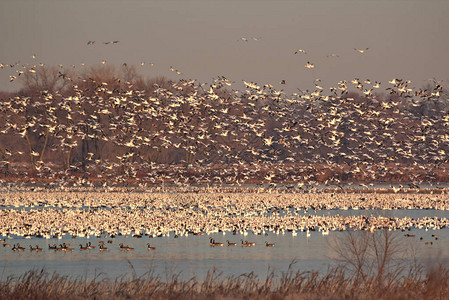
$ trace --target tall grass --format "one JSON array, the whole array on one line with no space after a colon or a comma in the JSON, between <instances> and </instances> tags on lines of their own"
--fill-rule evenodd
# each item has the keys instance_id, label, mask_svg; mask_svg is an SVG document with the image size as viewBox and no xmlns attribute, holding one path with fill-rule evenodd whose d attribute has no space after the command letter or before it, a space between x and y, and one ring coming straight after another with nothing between
<instances>
[{"instance_id":1,"label":"tall grass","mask_svg":"<svg viewBox=\"0 0 449 300\"><path fill-rule=\"evenodd\" d=\"M43 271L31 270L16 278L10 277L5 281L0 283L0 299L6 299L167 299L302 299L447 299L449 295L449 272L448 268L441 266L425 271L423 267L418 265L411 266L409 272L386 285L379 285L378 278L369 276L362 279L356 279L348 273L344 266L338 266L331 268L324 274L314 271L294 271L292 263L287 271L276 277L272 270L263 280L253 273L249 273L238 276L225 277L215 269L211 269L204 280L200 281L195 278L188 280L179 280L179 274L172 274L164 281L150 272L138 277L133 273L131 277L122 276L113 280L103 279L99 276L91 280L73 278Z\"/></svg>"}]
</instances>

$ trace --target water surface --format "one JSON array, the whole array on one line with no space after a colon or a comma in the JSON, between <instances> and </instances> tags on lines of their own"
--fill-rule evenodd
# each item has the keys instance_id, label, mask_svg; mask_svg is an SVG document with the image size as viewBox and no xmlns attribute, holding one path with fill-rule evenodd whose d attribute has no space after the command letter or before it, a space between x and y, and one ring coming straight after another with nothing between
<instances>
[{"instance_id":1,"label":"water surface","mask_svg":"<svg viewBox=\"0 0 449 300\"><path fill-rule=\"evenodd\" d=\"M213 266L225 276L236 276L246 273L253 272L263 279L269 270L274 270L277 275L286 271L295 259L294 270L317 270L323 272L338 259L332 246L335 240L344 238L346 232L330 232L328 236L318 232L311 232L309 238L305 232L300 232L295 237L289 232L282 234L268 233L268 236L250 233L246 235L229 233L225 234L221 233L199 236L191 236L150 238L145 236L141 238L118 236L114 238L112 244L105 243L109 250L104 252L98 250L98 240L106 241L110 238L72 238L66 235L61 239L10 239L6 241L12 245L17 242L27 250L23 252L14 252L9 248L0 247L0 267L1 281L12 275L19 275L30 269L43 269L64 275L93 278L100 273L104 277L114 279L120 275L135 273L138 277L149 271L165 280L167 274L180 274L180 279L189 279L195 275L200 281ZM404 254L403 258L410 261L415 257L424 262L431 260L449 262L449 230L428 231L415 229L407 232L394 232L398 237ZM209 247L209 237L226 244L226 240L239 243L241 239L257 243L255 247ZM76 249L72 252L58 252L48 249L47 244L61 244L65 242ZM97 248L80 252L79 243L85 245L88 241ZM134 251L119 251L119 243L135 247ZM30 252L29 245L38 245L45 250L41 252ZM147 251L147 242L157 248L153 251ZM275 247L265 247L265 241L275 243ZM405 237L404 234L412 234L416 237ZM437 241L432 234L439 234ZM431 240L433 245L424 245Z\"/></svg>"}]
</instances>

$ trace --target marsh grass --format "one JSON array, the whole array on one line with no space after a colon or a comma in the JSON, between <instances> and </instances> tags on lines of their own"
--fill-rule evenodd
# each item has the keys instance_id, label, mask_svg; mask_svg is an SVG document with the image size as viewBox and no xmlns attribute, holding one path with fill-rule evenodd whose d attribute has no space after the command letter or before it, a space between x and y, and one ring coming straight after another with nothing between
<instances>
[{"instance_id":1,"label":"marsh grass","mask_svg":"<svg viewBox=\"0 0 449 300\"><path fill-rule=\"evenodd\" d=\"M262 279L252 272L236 276L226 277L214 268L209 271L204 280L200 281L193 277L189 280L179 280L179 273L172 273L163 280L157 275L150 271L138 277L135 272L111 280L103 278L101 274L89 280L81 278L74 278L44 271L31 270L18 277L10 277L5 281L0 283L0 299L173 299L354 299L447 299L449 295L449 269L441 265L427 270L422 265L416 264L409 266L409 270L404 273L403 269L389 271L389 272L405 274L388 281L388 284L379 284L379 278L370 274L362 278L357 278L344 264L329 268L323 275L316 271L295 271L293 261L286 271L277 276L273 270L269 270L266 278Z\"/></svg>"}]
</instances>

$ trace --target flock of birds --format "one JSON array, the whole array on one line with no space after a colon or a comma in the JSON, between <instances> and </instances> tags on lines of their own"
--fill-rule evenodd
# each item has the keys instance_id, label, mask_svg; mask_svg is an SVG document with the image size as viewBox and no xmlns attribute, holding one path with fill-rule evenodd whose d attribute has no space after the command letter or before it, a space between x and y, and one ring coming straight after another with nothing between
<instances>
[{"instance_id":1,"label":"flock of birds","mask_svg":"<svg viewBox=\"0 0 449 300\"><path fill-rule=\"evenodd\" d=\"M8 238L61 238L66 235L74 237L129 235L139 237L146 235L153 237L211 234L219 232L246 235L250 232L260 235L304 232L308 237L313 230L325 235L332 231L357 230L371 231L382 230L440 229L449 227L449 219L442 217L406 217L368 216L361 214L316 214L319 209L335 209L355 211L362 209L449 209L449 202L445 194L393 194L319 193L311 190L307 193L293 193L274 190L258 193L218 193L208 189L198 193L183 192L176 188L162 193L145 193L110 190L112 182L123 186L136 181L144 191L150 185L171 184L178 188L195 184L205 186L226 183L240 185L264 183L274 187L280 183L303 190L318 182L340 185L344 181L369 182L387 178L408 179L410 189L420 190L420 185L446 177L449 148L449 119L448 94L440 82L432 81L427 87L415 88L410 81L396 78L386 83L357 78L339 81L336 86L325 89L318 78L314 80L314 90L300 90L290 95L268 83L242 82L243 90L231 89L235 83L223 76L216 77L210 85L183 78L175 81L162 80L146 83L116 74L107 77L72 73L59 66L53 80L64 83L64 89L49 88L42 84L36 94L19 93L5 96L0 103L0 170L4 179L15 174L23 181L30 173L60 187L68 183L82 186L105 185L98 191L3 191L0 198L0 236ZM43 64L21 66L11 80L21 77L40 83L48 70ZM55 251L74 251L66 244L61 244ZM209 245L221 247L225 244L211 239ZM121 244L119 250L132 251L133 247ZM240 38L241 42L257 41L261 38ZM241 247L250 247L255 245L242 239ZM307 55L307 51L298 48L293 54ZM80 250L91 250L94 245L80 245ZM304 67L312 70L316 66L308 60ZM171 65L169 70L179 75L183 73ZM16 69L19 63L0 65ZM19 251L25 249L17 243L12 249ZM30 246L30 251L43 251L38 247ZM362 55L368 48L354 50ZM102 251L107 249L103 243L97 247ZM406 189L393 187L394 193ZM274 247L273 243L266 242L265 247ZM103 44L116 44L120 41L110 41ZM141 66L153 65L142 61ZM227 241L229 247L238 245Z\"/></svg>"},{"instance_id":2,"label":"flock of birds","mask_svg":"<svg viewBox=\"0 0 449 300\"><path fill-rule=\"evenodd\" d=\"M21 68L14 70L18 75L10 75L10 81L13 81L19 77L27 72L36 73L36 70L39 66L43 67L46 65L42 63L31 65L29 64L21 65ZM249 42L250 41L260 41L263 37L256 37L240 37L237 41ZM0 62L0 69L7 67L14 68L20 66L20 61L11 64L9 63L5 64ZM100 44L109 45L115 45L119 43L119 40L114 40L110 41L104 41ZM369 48L361 49L354 48L355 51L361 54L363 54L367 52ZM308 52L302 49L298 49L294 51L294 54L307 54ZM305 68L312 69L316 66L308 61L305 65ZM182 72L170 66L170 71L174 72L178 75L182 75ZM89 40L87 43L88 46L93 46L97 42L94 40ZM332 53L326 56L336 58L341 57L334 53ZM34 60L38 57L34 53L31 58ZM141 61L140 65L143 66L147 63ZM106 60L101 60L103 65L106 63ZM154 63L149 63L146 65L154 66ZM80 66L85 66L85 64L81 62ZM123 66L127 67L127 63L123 63ZM61 76L65 76L65 74L60 72ZM63 65L58 65L62 70ZM72 68L76 67L73 63ZM285 84L285 80L283 80L283 84Z\"/></svg>"},{"instance_id":3,"label":"flock of birds","mask_svg":"<svg viewBox=\"0 0 449 300\"><path fill-rule=\"evenodd\" d=\"M48 250L60 251L65 252L71 252L76 249L70 247L70 243L63 242L62 244L48 244ZM97 248L90 243L92 242L88 242L84 245L79 243L79 251L93 250ZM11 250L14 252L23 252L27 248L20 246L20 242L12 246ZM241 244L239 244L241 247L252 247L256 246L256 242L249 242L246 240L241 239ZM216 242L211 236L209 243L210 247L222 247L225 245L220 242ZM125 245L121 242L118 249L122 251L132 251L136 248ZM98 243L98 251L109 251L108 247L105 247L104 241L100 240ZM41 252L45 249L39 247L37 244L34 248L30 243L29 248L30 252ZM5 248L10 248L11 244L4 239L0 239L0 244ZM239 245L235 242L230 242L228 239L226 242L227 247L233 247ZM150 243L146 243L146 249L149 251L156 250L156 247L151 246ZM265 247L274 247L276 243L270 243L265 240ZM109 239L107 244L113 244L113 239Z\"/></svg>"},{"instance_id":4,"label":"flock of birds","mask_svg":"<svg viewBox=\"0 0 449 300\"><path fill-rule=\"evenodd\" d=\"M380 82L356 78L350 81L342 80L327 92L318 79L314 81L315 88L287 95L272 85L243 81L244 90L231 89L234 82L221 75L208 85L193 80L161 81L146 85L115 75L107 80L93 76L68 76L61 65L57 79L67 83L65 90L40 89L38 96L14 95L5 97L0 104L0 137L3 141L0 150L0 168L5 173L24 172L20 163L28 163L28 169L58 181L66 171L83 172L89 180L101 178L123 184L131 177L144 184L172 183L177 185L223 183L245 184L254 182L306 184L322 181L338 184L342 181L372 181L403 177L417 186L423 183L439 180L437 170L445 170L449 148L449 109L446 104L448 95L441 82L433 81L425 88L414 88L410 81L395 78L388 82L388 87L382 91ZM17 72L33 78L43 75L44 67L33 65ZM328 177L327 170L341 169ZM306 68L314 68L314 64L307 61ZM298 49L295 53L307 54L306 50ZM170 65L171 72L182 73ZM366 53L366 49L354 49L360 53ZM18 64L0 65L13 68Z\"/></svg>"},{"instance_id":5,"label":"flock of birds","mask_svg":"<svg viewBox=\"0 0 449 300\"><path fill-rule=\"evenodd\" d=\"M117 44L121 41L115 40L111 41L102 42L102 44L107 45L111 44L112 45ZM87 45L94 45L96 41L94 40L89 40L87 43Z\"/></svg>"},{"instance_id":6,"label":"flock of birds","mask_svg":"<svg viewBox=\"0 0 449 300\"><path fill-rule=\"evenodd\" d=\"M449 210L449 201L445 195L399 194L349 194L311 193L307 194L285 193L236 193L207 190L197 193L176 191L156 193L115 191L75 191L11 191L2 193L0 205L0 236L11 238L61 238L65 236L78 237L103 236L108 235L114 237L118 235L130 236L140 238L144 236L155 237L182 236L212 234L220 232L245 236L250 232L259 235L277 234L282 235L288 233L294 236L303 231L308 237L312 231L319 232L323 235L328 235L330 231L374 231L383 229L408 231L414 229L437 230L449 227L449 219L444 217L434 217L426 215L419 217L393 217L396 209ZM341 214L337 211L331 214L316 212L322 210L337 210L354 212L349 214ZM366 216L363 210L381 210L385 212L377 215Z\"/></svg>"}]
</instances>

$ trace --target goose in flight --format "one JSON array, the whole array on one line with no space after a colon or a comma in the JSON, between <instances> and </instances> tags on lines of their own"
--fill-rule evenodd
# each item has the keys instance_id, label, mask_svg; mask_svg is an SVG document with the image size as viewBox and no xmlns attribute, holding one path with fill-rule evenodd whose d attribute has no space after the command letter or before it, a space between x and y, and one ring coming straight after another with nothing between
<instances>
[{"instance_id":1,"label":"goose in flight","mask_svg":"<svg viewBox=\"0 0 449 300\"><path fill-rule=\"evenodd\" d=\"M314 64L313 64L309 62L307 62L307 65L306 63L305 68L312 69L315 67Z\"/></svg>"},{"instance_id":2,"label":"goose in flight","mask_svg":"<svg viewBox=\"0 0 449 300\"><path fill-rule=\"evenodd\" d=\"M273 144L273 140L272 142L273 136L269 136L271 137L265 138L263 140L265 145L270 146Z\"/></svg>"},{"instance_id":3,"label":"goose in flight","mask_svg":"<svg viewBox=\"0 0 449 300\"><path fill-rule=\"evenodd\" d=\"M358 49L354 48L354 50L362 54L366 52L369 48L362 49Z\"/></svg>"},{"instance_id":4,"label":"goose in flight","mask_svg":"<svg viewBox=\"0 0 449 300\"><path fill-rule=\"evenodd\" d=\"M179 70L176 69L172 66L169 67L170 71L174 72L179 75L182 74Z\"/></svg>"},{"instance_id":5,"label":"goose in flight","mask_svg":"<svg viewBox=\"0 0 449 300\"><path fill-rule=\"evenodd\" d=\"M249 38L245 37L242 37L236 41L242 41L247 42L251 40L255 41L259 41L262 37L253 37Z\"/></svg>"}]
</instances>

